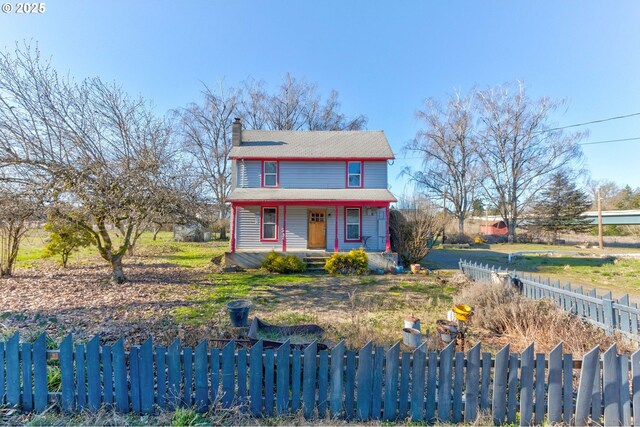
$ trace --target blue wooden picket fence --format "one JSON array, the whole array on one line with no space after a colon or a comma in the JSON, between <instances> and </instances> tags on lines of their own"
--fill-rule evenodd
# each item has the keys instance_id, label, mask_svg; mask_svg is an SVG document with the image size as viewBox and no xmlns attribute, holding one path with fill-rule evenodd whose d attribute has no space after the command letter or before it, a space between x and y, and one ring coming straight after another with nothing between
<instances>
[{"instance_id":1,"label":"blue wooden picket fence","mask_svg":"<svg viewBox=\"0 0 640 427\"><path fill-rule=\"evenodd\" d=\"M520 286L520 290L526 297L534 299L547 299L552 301L559 307L578 316L584 320L605 330L607 334L611 334L615 331L635 341L640 341L639 329L640 325L640 310L636 303L631 303L628 294L619 299L613 298L610 291L600 294L594 289L587 290L580 286L575 287L569 283L563 284L558 280L552 282L549 278L544 279L539 276L534 276L530 273L507 270L464 260L460 260L459 265L460 271L477 281L492 283L505 278Z\"/></svg>"},{"instance_id":2,"label":"blue wooden picket fence","mask_svg":"<svg viewBox=\"0 0 640 427\"><path fill-rule=\"evenodd\" d=\"M292 349L288 342L276 349L264 348L260 341L248 349L236 349L234 341L221 348L209 348L204 340L195 348L183 347L178 339L169 346L154 346L151 339L125 352L123 338L110 345L101 345L98 336L84 344L75 343L69 335L57 350L46 350L46 337L42 335L32 343L20 342L19 334L0 344L0 388L3 404L27 411L41 412L54 405L64 412L95 411L107 404L122 413L151 414L157 411L189 406L201 412L231 407L260 418L302 412L307 419L329 416L351 420L412 420L416 422L470 423L482 415L490 417L496 425L520 421L521 426L547 422L583 425L591 419L609 425L640 423L640 351L631 356L617 355L615 344L604 353L601 361L598 346L578 361L570 354L563 354L561 342L548 355L536 354L532 344L520 354L511 352L508 344L493 356L476 345L466 353L455 351L454 342L439 352L427 350L426 342L412 352L401 351L399 342L389 348L376 347L370 342L358 351L348 350L342 342L330 350L322 350L314 343L302 350ZM61 369L61 392L48 391L47 372L53 369Z\"/></svg>"}]
</instances>

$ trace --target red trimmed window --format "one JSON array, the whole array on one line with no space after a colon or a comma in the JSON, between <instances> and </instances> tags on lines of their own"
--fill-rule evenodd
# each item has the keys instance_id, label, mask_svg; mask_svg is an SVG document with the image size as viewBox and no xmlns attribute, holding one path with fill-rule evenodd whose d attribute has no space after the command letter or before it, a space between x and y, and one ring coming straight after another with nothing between
<instances>
[{"instance_id":1,"label":"red trimmed window","mask_svg":"<svg viewBox=\"0 0 640 427\"><path fill-rule=\"evenodd\" d=\"M278 241L278 207L263 207L261 210L261 232L260 241Z\"/></svg>"},{"instance_id":2,"label":"red trimmed window","mask_svg":"<svg viewBox=\"0 0 640 427\"><path fill-rule=\"evenodd\" d=\"M262 165L263 179L263 187L278 187L278 166L279 166L277 161L263 161Z\"/></svg>"},{"instance_id":3,"label":"red trimmed window","mask_svg":"<svg viewBox=\"0 0 640 427\"><path fill-rule=\"evenodd\" d=\"M345 241L350 242L361 241L362 218L361 213L361 208L345 208Z\"/></svg>"},{"instance_id":4,"label":"red trimmed window","mask_svg":"<svg viewBox=\"0 0 640 427\"><path fill-rule=\"evenodd\" d=\"M347 187L352 188L359 188L363 187L363 161L347 161Z\"/></svg>"}]
</instances>

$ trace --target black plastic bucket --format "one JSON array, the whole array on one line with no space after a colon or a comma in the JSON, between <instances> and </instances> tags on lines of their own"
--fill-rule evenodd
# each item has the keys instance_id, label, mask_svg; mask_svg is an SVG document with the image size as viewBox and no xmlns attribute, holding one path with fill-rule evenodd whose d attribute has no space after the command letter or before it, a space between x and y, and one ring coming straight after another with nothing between
<instances>
[{"instance_id":1,"label":"black plastic bucket","mask_svg":"<svg viewBox=\"0 0 640 427\"><path fill-rule=\"evenodd\" d=\"M248 317L252 304L249 300L242 299L240 300L234 300L229 302L226 306L229 312L230 319L232 326L237 327L244 327L248 326Z\"/></svg>"}]
</instances>

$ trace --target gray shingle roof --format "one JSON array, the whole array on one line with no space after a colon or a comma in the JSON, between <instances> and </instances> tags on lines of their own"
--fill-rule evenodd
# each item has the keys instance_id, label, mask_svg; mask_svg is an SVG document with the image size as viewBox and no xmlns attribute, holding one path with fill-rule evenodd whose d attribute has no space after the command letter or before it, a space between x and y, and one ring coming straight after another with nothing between
<instances>
[{"instance_id":1,"label":"gray shingle roof","mask_svg":"<svg viewBox=\"0 0 640 427\"><path fill-rule=\"evenodd\" d=\"M358 158L381 159L393 159L394 155L383 131L279 131L243 130L241 144L232 148L230 155L231 159L268 158L326 158L337 159Z\"/></svg>"},{"instance_id":2,"label":"gray shingle roof","mask_svg":"<svg viewBox=\"0 0 640 427\"><path fill-rule=\"evenodd\" d=\"M386 189L292 189L270 188L236 188L231 193L227 199L229 202L252 201L328 201L366 201L397 202L396 198Z\"/></svg>"}]
</instances>

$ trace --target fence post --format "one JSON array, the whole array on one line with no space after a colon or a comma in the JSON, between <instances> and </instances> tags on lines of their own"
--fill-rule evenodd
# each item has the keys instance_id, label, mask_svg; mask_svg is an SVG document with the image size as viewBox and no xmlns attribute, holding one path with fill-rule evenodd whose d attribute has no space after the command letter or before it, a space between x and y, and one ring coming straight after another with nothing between
<instances>
[{"instance_id":1,"label":"fence post","mask_svg":"<svg viewBox=\"0 0 640 427\"><path fill-rule=\"evenodd\" d=\"M610 299L603 299L604 316L605 330L607 335L612 335L615 327L615 314L613 306L613 301Z\"/></svg>"},{"instance_id":2,"label":"fence post","mask_svg":"<svg viewBox=\"0 0 640 427\"><path fill-rule=\"evenodd\" d=\"M344 342L340 341L331 351L331 370L330 399L330 412L332 417L336 417L340 416L342 409L343 372L344 370Z\"/></svg>"},{"instance_id":3,"label":"fence post","mask_svg":"<svg viewBox=\"0 0 640 427\"><path fill-rule=\"evenodd\" d=\"M604 405L604 425L609 426L620 425L620 391L619 364L616 352L616 345L614 344L603 354L603 383Z\"/></svg>"},{"instance_id":4,"label":"fence post","mask_svg":"<svg viewBox=\"0 0 640 427\"><path fill-rule=\"evenodd\" d=\"M638 425L640 422L640 350L638 350L631 355L632 367L632 404L634 421L634 425Z\"/></svg>"},{"instance_id":5,"label":"fence post","mask_svg":"<svg viewBox=\"0 0 640 427\"><path fill-rule=\"evenodd\" d=\"M495 425L499 425L503 424L506 416L506 402L507 380L509 357L509 344L508 344L496 353L495 360L492 409L492 417Z\"/></svg>"}]
</instances>

